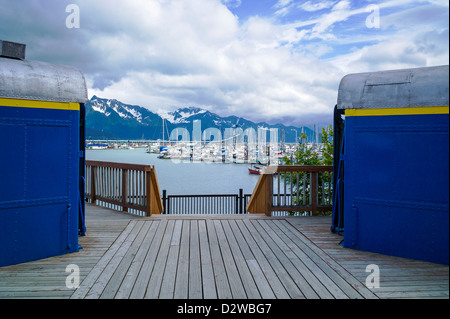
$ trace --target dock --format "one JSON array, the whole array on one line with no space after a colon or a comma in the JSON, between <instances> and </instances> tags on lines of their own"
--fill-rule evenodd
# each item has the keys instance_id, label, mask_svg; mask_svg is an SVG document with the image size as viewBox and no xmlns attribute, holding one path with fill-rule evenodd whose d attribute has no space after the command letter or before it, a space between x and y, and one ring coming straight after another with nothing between
<instances>
[{"instance_id":1,"label":"dock","mask_svg":"<svg viewBox=\"0 0 450 319\"><path fill-rule=\"evenodd\" d=\"M0 298L93 299L324 299L449 298L449 266L347 249L339 245L342 237L329 231L331 220L328 216L296 217L269 217L262 215L162 215L155 217L139 217L88 204L86 208L87 235L79 238L82 248L79 252L0 268ZM365 271L368 265L377 265L379 269L379 288L370 288L365 284L370 272ZM74 287L65 284L71 274L67 267L75 264L79 269L79 287Z\"/></svg>"}]
</instances>

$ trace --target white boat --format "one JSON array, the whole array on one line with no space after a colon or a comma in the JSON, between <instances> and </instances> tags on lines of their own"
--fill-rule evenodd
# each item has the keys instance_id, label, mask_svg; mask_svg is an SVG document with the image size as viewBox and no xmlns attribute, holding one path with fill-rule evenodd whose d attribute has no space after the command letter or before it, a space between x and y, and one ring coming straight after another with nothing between
<instances>
[{"instance_id":1,"label":"white boat","mask_svg":"<svg viewBox=\"0 0 450 319\"><path fill-rule=\"evenodd\" d=\"M93 144L89 144L85 147L88 149L95 150L101 150L106 149L108 148L108 144L103 144L95 143L91 143Z\"/></svg>"}]
</instances>

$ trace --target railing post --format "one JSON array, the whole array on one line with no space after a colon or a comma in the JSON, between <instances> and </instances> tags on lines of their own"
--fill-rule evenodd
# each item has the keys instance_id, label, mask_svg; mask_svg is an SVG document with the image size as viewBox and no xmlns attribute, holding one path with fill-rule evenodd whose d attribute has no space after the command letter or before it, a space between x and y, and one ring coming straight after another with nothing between
<instances>
[{"instance_id":1,"label":"railing post","mask_svg":"<svg viewBox=\"0 0 450 319\"><path fill-rule=\"evenodd\" d=\"M127 170L123 168L122 169L122 209L124 212L128 212L128 209L125 204L126 204L127 197L128 193L127 186Z\"/></svg>"},{"instance_id":2,"label":"railing post","mask_svg":"<svg viewBox=\"0 0 450 319\"><path fill-rule=\"evenodd\" d=\"M273 174L265 174L266 180L265 199L266 197L265 206L265 215L267 216L271 216L273 201Z\"/></svg>"},{"instance_id":3,"label":"railing post","mask_svg":"<svg viewBox=\"0 0 450 319\"><path fill-rule=\"evenodd\" d=\"M243 204L244 198L243 193L243 189L239 189L239 195L238 199L239 207L239 214L243 214Z\"/></svg>"},{"instance_id":4,"label":"railing post","mask_svg":"<svg viewBox=\"0 0 450 319\"><path fill-rule=\"evenodd\" d=\"M96 193L95 182L96 184L95 171L96 173L95 167L93 164L91 167L91 203L95 205L96 203Z\"/></svg>"},{"instance_id":5,"label":"railing post","mask_svg":"<svg viewBox=\"0 0 450 319\"><path fill-rule=\"evenodd\" d=\"M162 194L162 198L164 213L165 214L167 213L166 209L167 195L167 191L165 190L163 190Z\"/></svg>"},{"instance_id":6,"label":"railing post","mask_svg":"<svg viewBox=\"0 0 450 319\"><path fill-rule=\"evenodd\" d=\"M310 173L311 175L311 198L312 216L313 216L317 214L318 198L318 172L316 171L314 171Z\"/></svg>"},{"instance_id":7,"label":"railing post","mask_svg":"<svg viewBox=\"0 0 450 319\"><path fill-rule=\"evenodd\" d=\"M146 180L146 198L145 213L147 217L150 216L151 216L151 203L152 199L151 196L152 190L152 186L151 175L153 168L149 171L147 171L145 172Z\"/></svg>"}]
</instances>

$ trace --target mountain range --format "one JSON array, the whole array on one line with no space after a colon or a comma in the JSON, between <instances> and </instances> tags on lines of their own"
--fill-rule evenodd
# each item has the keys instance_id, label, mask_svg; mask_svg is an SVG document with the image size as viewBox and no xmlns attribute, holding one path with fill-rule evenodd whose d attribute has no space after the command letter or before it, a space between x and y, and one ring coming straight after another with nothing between
<instances>
[{"instance_id":1,"label":"mountain range","mask_svg":"<svg viewBox=\"0 0 450 319\"><path fill-rule=\"evenodd\" d=\"M240 127L245 131L248 128L253 128L257 133L258 127L271 128L277 128L279 135L278 140L288 143L294 143L302 131L307 135L310 141L314 135L314 131L307 127L301 127L285 126L281 124L271 125L263 122L255 123L241 117L234 116L222 117L207 110L195 107L190 107L180 108L172 112L160 113L153 112L146 108L136 105L132 105L126 104L114 99L107 99L98 97L94 95L86 105L86 139L99 140L103 139L152 140L163 139L163 121L164 123L164 137L167 141L169 133L176 128L185 128L189 132L193 132L193 123L196 119L201 121L201 130L208 128L214 128L218 129L223 133L225 129Z\"/></svg>"}]
</instances>

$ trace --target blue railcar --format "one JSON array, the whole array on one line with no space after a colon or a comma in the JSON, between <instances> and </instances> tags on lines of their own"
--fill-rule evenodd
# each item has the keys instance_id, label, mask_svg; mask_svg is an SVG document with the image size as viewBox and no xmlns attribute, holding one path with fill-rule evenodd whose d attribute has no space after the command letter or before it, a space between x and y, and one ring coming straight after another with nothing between
<instances>
[{"instance_id":1,"label":"blue railcar","mask_svg":"<svg viewBox=\"0 0 450 319\"><path fill-rule=\"evenodd\" d=\"M335 182L332 231L344 234L343 247L445 264L449 265L449 66L432 67L345 75L340 84L334 119L335 142L334 173Z\"/></svg>"},{"instance_id":2,"label":"blue railcar","mask_svg":"<svg viewBox=\"0 0 450 319\"><path fill-rule=\"evenodd\" d=\"M81 72L73 68L36 61L28 61L24 59L25 46L0 40L0 230L0 266L15 264L78 251L78 236L85 233L84 213L84 105L87 101L87 91L84 77Z\"/></svg>"}]
</instances>

